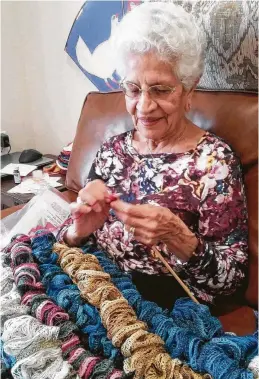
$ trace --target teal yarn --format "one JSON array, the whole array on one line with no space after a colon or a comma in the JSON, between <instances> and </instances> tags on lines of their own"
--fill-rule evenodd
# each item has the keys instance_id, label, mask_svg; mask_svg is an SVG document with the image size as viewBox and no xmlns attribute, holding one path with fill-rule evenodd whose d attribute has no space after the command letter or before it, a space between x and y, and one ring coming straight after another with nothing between
<instances>
[{"instance_id":1,"label":"teal yarn","mask_svg":"<svg viewBox=\"0 0 259 379\"><path fill-rule=\"evenodd\" d=\"M56 304L63 308L70 316L83 333L88 334L88 342L89 350L95 354L102 354L107 358L114 359L116 367L121 368L122 366L123 358L119 350L113 346L111 341L107 338L107 332L101 322L101 318L97 309L91 305L86 303L80 296L80 292L78 288L61 268L55 264L58 256L52 250L53 243L56 242L54 236L49 234L44 234L40 231L41 235L32 239L32 248L33 256L38 260L40 270L42 277L42 282L46 290L47 295L54 300ZM48 256L50 257L49 262L48 261Z\"/></svg>"}]
</instances>

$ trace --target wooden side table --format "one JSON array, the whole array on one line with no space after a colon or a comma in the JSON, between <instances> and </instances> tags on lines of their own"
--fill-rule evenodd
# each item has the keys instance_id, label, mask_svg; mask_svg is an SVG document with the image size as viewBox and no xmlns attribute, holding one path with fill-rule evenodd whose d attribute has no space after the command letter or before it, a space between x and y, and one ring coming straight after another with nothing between
<instances>
[{"instance_id":1,"label":"wooden side table","mask_svg":"<svg viewBox=\"0 0 259 379\"><path fill-rule=\"evenodd\" d=\"M20 193L9 193L8 191L15 186L15 184L13 178L9 179L10 178L6 178L1 180L1 210L17 205L24 204L30 201L34 195L33 193L22 194ZM61 192L66 190L65 183L65 177L60 177L62 178L58 181L62 184L58 187L56 187L57 190Z\"/></svg>"},{"instance_id":2,"label":"wooden side table","mask_svg":"<svg viewBox=\"0 0 259 379\"><path fill-rule=\"evenodd\" d=\"M14 182L13 176L9 176L1 178L1 210L18 205L25 204L31 200L34 195L33 193L24 194L16 193L9 193L8 191L16 185ZM62 184L58 187L55 188L59 191L62 192L66 190L65 183L65 177L61 175L55 175L57 176L61 176L61 179L58 181ZM44 156L52 158L55 160L57 156L50 155L46 155Z\"/></svg>"}]
</instances>

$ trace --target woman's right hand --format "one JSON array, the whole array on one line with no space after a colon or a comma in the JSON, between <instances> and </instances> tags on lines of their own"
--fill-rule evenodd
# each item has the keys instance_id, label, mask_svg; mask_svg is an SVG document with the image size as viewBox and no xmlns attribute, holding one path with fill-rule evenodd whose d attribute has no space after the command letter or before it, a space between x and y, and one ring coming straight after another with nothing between
<instances>
[{"instance_id":1,"label":"woman's right hand","mask_svg":"<svg viewBox=\"0 0 259 379\"><path fill-rule=\"evenodd\" d=\"M98 179L88 183L83 189L79 191L77 202L72 203L70 206L73 223L68 229L64 238L66 243L71 246L80 246L87 237L92 233L103 225L108 216L110 208L110 202L114 200L114 196L110 194L104 182Z\"/></svg>"}]
</instances>

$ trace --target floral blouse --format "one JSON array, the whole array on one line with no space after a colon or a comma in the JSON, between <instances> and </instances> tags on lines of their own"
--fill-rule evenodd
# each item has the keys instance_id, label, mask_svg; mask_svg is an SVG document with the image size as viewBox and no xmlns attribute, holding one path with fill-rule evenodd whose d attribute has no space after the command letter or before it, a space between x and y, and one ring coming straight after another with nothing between
<instances>
[{"instance_id":1,"label":"floral blouse","mask_svg":"<svg viewBox=\"0 0 259 379\"><path fill-rule=\"evenodd\" d=\"M134 148L132 144L133 130L114 137L104 142L98 152L89 175L88 181L99 178L103 180L112 193L120 193L122 200L135 204L151 204L168 208L183 220L186 224L196 235L199 241L197 249L187 263L183 263L175 256L173 251L169 251L164 243L159 243L158 248L168 262L186 283L195 296L207 302L212 302L215 296L231 294L243 284L248 263L247 244L248 227L247 222L247 212L242 175L239 159L227 143L213 134L206 132L194 149L184 153L149 154L141 155ZM109 216L103 227L95 232L98 244L102 248L115 260L123 271L138 271L153 275L168 275L167 271L161 262L150 255L150 248L134 240L130 240L122 222L116 218L115 213L111 210Z\"/></svg>"}]
</instances>

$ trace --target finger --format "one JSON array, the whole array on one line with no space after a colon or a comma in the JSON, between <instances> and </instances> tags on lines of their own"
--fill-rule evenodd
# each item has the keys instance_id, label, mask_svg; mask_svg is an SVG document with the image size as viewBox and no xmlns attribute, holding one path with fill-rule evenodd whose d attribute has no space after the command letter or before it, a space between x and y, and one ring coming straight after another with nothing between
<instances>
[{"instance_id":1,"label":"finger","mask_svg":"<svg viewBox=\"0 0 259 379\"><path fill-rule=\"evenodd\" d=\"M91 181L86 184L85 187L81 189L82 192L86 191L95 193L100 192L105 192L107 189L106 185L102 180L98 179Z\"/></svg>"},{"instance_id":2,"label":"finger","mask_svg":"<svg viewBox=\"0 0 259 379\"><path fill-rule=\"evenodd\" d=\"M121 200L116 200L118 201L114 201L111 203L111 207L112 209L121 213L125 213L130 215L133 216L141 217L142 218L146 216L146 214L143 214L149 209L150 205L142 205L136 204L138 205L127 203Z\"/></svg>"},{"instance_id":3,"label":"finger","mask_svg":"<svg viewBox=\"0 0 259 379\"><path fill-rule=\"evenodd\" d=\"M127 224L127 228L133 227L137 228L141 228L148 231L150 230L150 223L145 222L145 219L136 217L129 216L128 214L123 213L119 212L115 212L116 215L118 219L124 223L126 226Z\"/></svg>"},{"instance_id":4,"label":"finger","mask_svg":"<svg viewBox=\"0 0 259 379\"><path fill-rule=\"evenodd\" d=\"M91 193L87 192L82 192L82 194L80 190L79 195L79 202L90 206L94 206L97 201L103 200L103 196L102 198L99 193L99 196L98 194L92 195Z\"/></svg>"},{"instance_id":5,"label":"finger","mask_svg":"<svg viewBox=\"0 0 259 379\"><path fill-rule=\"evenodd\" d=\"M142 217L131 216L126 213L116 211L115 213L118 219L123 222L123 223L129 227L141 228L141 229L145 234L145 232L149 233L152 232L156 233L159 232L159 221L157 220L157 216L156 218L150 217L144 217L142 214Z\"/></svg>"},{"instance_id":6,"label":"finger","mask_svg":"<svg viewBox=\"0 0 259 379\"><path fill-rule=\"evenodd\" d=\"M77 201L79 201L79 204L84 205L91 208L93 211L98 213L103 211L107 208L107 204L106 201L103 200L103 201L98 200L93 203L93 201L91 201L91 204L85 201L84 203L78 196Z\"/></svg>"},{"instance_id":7,"label":"finger","mask_svg":"<svg viewBox=\"0 0 259 379\"><path fill-rule=\"evenodd\" d=\"M88 202L91 206L96 201L104 201L106 196L109 195L108 189L103 182L99 181L97 181L101 183L94 183L94 181L89 183L84 187L84 188L79 191L79 197L81 198L83 202Z\"/></svg>"},{"instance_id":8,"label":"finger","mask_svg":"<svg viewBox=\"0 0 259 379\"><path fill-rule=\"evenodd\" d=\"M140 229L135 229L134 234L134 239L143 244L150 247L157 244L159 240L159 239L154 236L153 233L148 232L144 232Z\"/></svg>"},{"instance_id":9,"label":"finger","mask_svg":"<svg viewBox=\"0 0 259 379\"><path fill-rule=\"evenodd\" d=\"M74 202L69 205L70 209L70 211L71 215L75 215L75 216L81 213L82 214L86 214L90 212L91 212L92 208L86 205L80 204Z\"/></svg>"},{"instance_id":10,"label":"finger","mask_svg":"<svg viewBox=\"0 0 259 379\"><path fill-rule=\"evenodd\" d=\"M91 208L92 208L92 210L98 213L102 212L103 208L100 202L98 200L97 202L93 204Z\"/></svg>"},{"instance_id":11,"label":"finger","mask_svg":"<svg viewBox=\"0 0 259 379\"><path fill-rule=\"evenodd\" d=\"M85 192L83 195L84 196L83 198L79 196L76 201L80 204L91 207L92 210L96 212L101 212L105 203L102 197L101 200L98 200L98 196L93 196L92 194L88 193Z\"/></svg>"}]
</instances>

